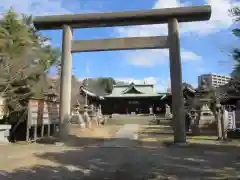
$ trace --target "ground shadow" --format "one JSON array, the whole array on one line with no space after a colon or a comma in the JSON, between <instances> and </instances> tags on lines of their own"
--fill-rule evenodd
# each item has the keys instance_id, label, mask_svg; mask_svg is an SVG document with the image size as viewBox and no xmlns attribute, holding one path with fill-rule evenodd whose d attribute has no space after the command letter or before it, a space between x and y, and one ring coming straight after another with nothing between
<instances>
[{"instance_id":1,"label":"ground shadow","mask_svg":"<svg viewBox=\"0 0 240 180\"><path fill-rule=\"evenodd\" d=\"M184 147L179 147L151 142L146 142L144 145L136 144L130 148L122 148L106 147L98 145L96 146L87 146L72 150L68 150L60 152L48 152L34 155L39 159L46 160L54 164L53 166L37 166L25 169L15 169L14 172L1 172L0 179L3 180L21 180L32 179L36 180L41 179L48 180L69 179L73 180L77 179L90 180L98 179L100 180L104 179L119 180L127 179L136 180L171 179L180 179L187 180L198 179L202 180L207 179L238 179L240 166L240 161L239 148L233 146L201 145L194 144ZM81 141L84 139L75 137L75 141Z\"/></svg>"},{"instance_id":2,"label":"ground shadow","mask_svg":"<svg viewBox=\"0 0 240 180\"><path fill-rule=\"evenodd\" d=\"M67 146L78 147L90 146L94 145L98 145L104 142L108 138L86 137L79 137L75 135L68 135L68 142L67 140L64 144ZM56 138L52 137L46 137L48 138L43 138L36 141L39 144L53 145L57 145L59 142L60 141Z\"/></svg>"}]
</instances>

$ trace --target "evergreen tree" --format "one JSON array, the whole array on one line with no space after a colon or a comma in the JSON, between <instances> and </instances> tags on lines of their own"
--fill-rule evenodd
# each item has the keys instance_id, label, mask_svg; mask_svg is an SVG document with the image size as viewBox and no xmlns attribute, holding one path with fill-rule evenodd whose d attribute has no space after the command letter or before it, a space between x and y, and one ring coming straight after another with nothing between
<instances>
[{"instance_id":1,"label":"evergreen tree","mask_svg":"<svg viewBox=\"0 0 240 180\"><path fill-rule=\"evenodd\" d=\"M235 61L235 65L234 69L232 73L232 76L236 78L240 78L239 73L240 75L240 47L235 47L237 48L234 48L232 52L232 56ZM229 11L233 15L235 23L238 24L239 24L240 20L240 7L235 7ZM240 38L240 30L239 28L235 28L234 30L233 28L233 33L236 37Z\"/></svg>"},{"instance_id":2,"label":"evergreen tree","mask_svg":"<svg viewBox=\"0 0 240 180\"><path fill-rule=\"evenodd\" d=\"M51 47L51 45L46 45L47 39L39 35L32 24L32 20L31 16L19 15L12 9L11 9L5 13L0 23L0 95L6 99L9 115L13 113L21 114L27 107L28 99L33 96L35 96L37 91L39 97L41 92L42 91L36 90L34 93L34 86L36 86L40 79L45 76L51 66L52 66L59 61L59 50ZM12 119L17 120L17 117Z\"/></svg>"}]
</instances>

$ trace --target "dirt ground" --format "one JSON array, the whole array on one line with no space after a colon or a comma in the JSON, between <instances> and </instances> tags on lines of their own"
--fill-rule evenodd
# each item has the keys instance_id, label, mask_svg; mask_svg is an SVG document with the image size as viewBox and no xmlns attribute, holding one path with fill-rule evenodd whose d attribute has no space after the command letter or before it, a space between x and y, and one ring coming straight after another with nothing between
<instances>
[{"instance_id":1,"label":"dirt ground","mask_svg":"<svg viewBox=\"0 0 240 180\"><path fill-rule=\"evenodd\" d=\"M116 131L121 127L115 126L101 128L85 129L81 129L75 125L70 128L70 134L68 140L64 146L53 145L54 141L49 140L38 143L34 143L26 144L25 142L21 142L14 144L4 145L0 146L0 170L8 170L13 169L19 167L24 167L40 162L46 163L46 161L38 158L34 155L37 154L47 152L60 152L62 151L82 148L86 146L95 146L114 135ZM51 164L53 163L47 162Z\"/></svg>"},{"instance_id":2,"label":"dirt ground","mask_svg":"<svg viewBox=\"0 0 240 180\"><path fill-rule=\"evenodd\" d=\"M93 126L92 129L87 128L85 129L81 129L76 125L72 125L70 129L70 134L80 137L91 137L104 138L108 138L115 134L119 129L122 126L115 125L100 127Z\"/></svg>"},{"instance_id":3,"label":"dirt ground","mask_svg":"<svg viewBox=\"0 0 240 180\"><path fill-rule=\"evenodd\" d=\"M87 180L100 180L104 179L117 180L131 179L132 180L147 180L170 179L174 180L181 179L185 180L224 179L228 180L240 178L240 158L239 147L227 145L226 146L210 144L194 144L184 147L178 147L166 145L160 142L152 141L139 142L135 147L129 148L104 148L99 145L105 141L109 141L109 137L120 128L117 126L113 126L91 130L79 131L78 128L71 130L70 143L63 146L59 146L51 144L16 144L4 146L0 146L0 180L76 180L80 179Z\"/></svg>"}]
</instances>

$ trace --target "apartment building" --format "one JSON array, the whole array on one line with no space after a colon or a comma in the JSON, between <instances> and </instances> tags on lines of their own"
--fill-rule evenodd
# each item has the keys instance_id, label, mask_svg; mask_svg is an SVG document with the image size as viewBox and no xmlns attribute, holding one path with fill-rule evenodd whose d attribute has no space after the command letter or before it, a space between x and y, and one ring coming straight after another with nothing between
<instances>
[{"instance_id":1,"label":"apartment building","mask_svg":"<svg viewBox=\"0 0 240 180\"><path fill-rule=\"evenodd\" d=\"M202 83L203 78L208 86L217 88L217 87L227 84L231 79L231 77L230 76L226 76L213 74L202 74L204 75L200 75L198 78L198 86L201 87Z\"/></svg>"}]
</instances>

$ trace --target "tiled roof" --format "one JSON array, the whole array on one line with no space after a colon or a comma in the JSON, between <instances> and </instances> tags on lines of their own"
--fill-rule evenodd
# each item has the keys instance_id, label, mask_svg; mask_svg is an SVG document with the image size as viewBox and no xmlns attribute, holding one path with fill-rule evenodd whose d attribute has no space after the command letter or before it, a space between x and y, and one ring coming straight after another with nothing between
<instances>
[{"instance_id":1,"label":"tiled roof","mask_svg":"<svg viewBox=\"0 0 240 180\"><path fill-rule=\"evenodd\" d=\"M154 87L154 85L148 84L141 84L139 85L137 84L132 83L128 85L117 85L113 86L113 90L112 93L104 97L140 97L157 96L155 97L159 96L159 97L163 95L156 93L156 91Z\"/></svg>"}]
</instances>

